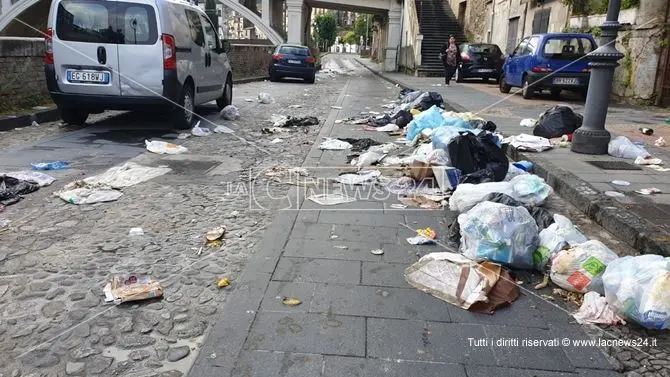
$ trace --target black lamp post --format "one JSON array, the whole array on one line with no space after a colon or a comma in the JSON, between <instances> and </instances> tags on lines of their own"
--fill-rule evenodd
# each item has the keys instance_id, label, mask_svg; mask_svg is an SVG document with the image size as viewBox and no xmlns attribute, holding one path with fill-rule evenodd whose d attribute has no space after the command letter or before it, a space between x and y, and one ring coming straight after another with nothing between
<instances>
[{"instance_id":1,"label":"black lamp post","mask_svg":"<svg viewBox=\"0 0 670 377\"><path fill-rule=\"evenodd\" d=\"M605 126L615 68L620 64L616 62L625 56L614 47L617 33L621 26L618 21L620 6L620 0L610 0L606 20L601 27L602 33L600 40L600 46L588 56L591 72L588 92L585 105L583 125L574 132L571 150L576 153L589 154L607 154L608 144L611 137Z\"/></svg>"}]
</instances>

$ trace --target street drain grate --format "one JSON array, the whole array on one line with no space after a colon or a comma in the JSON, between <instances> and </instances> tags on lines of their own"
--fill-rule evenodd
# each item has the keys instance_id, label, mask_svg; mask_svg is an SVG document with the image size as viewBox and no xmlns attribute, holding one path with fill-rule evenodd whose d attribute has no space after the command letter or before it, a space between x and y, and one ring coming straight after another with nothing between
<instances>
[{"instance_id":1,"label":"street drain grate","mask_svg":"<svg viewBox=\"0 0 670 377\"><path fill-rule=\"evenodd\" d=\"M642 170L641 168L632 164L626 162L618 161L585 161L594 166L604 170Z\"/></svg>"}]
</instances>

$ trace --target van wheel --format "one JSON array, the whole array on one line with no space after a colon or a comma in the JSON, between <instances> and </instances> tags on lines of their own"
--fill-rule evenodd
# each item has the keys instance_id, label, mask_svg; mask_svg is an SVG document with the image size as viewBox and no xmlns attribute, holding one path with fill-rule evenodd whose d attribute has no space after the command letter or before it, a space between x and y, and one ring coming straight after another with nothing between
<instances>
[{"instance_id":1,"label":"van wheel","mask_svg":"<svg viewBox=\"0 0 670 377\"><path fill-rule=\"evenodd\" d=\"M59 108L60 113L61 115L61 119L66 123L70 125L84 125L89 115L89 112L85 110L72 108Z\"/></svg>"},{"instance_id":2,"label":"van wheel","mask_svg":"<svg viewBox=\"0 0 670 377\"><path fill-rule=\"evenodd\" d=\"M232 78L228 77L225 84L222 97L216 100L218 110L220 111L221 110L232 103L233 84L231 79Z\"/></svg>"},{"instance_id":3,"label":"van wheel","mask_svg":"<svg viewBox=\"0 0 670 377\"><path fill-rule=\"evenodd\" d=\"M506 94L510 92L511 88L511 86L506 83L506 80L504 76L502 74L500 78L498 81L499 87L499 91L502 93Z\"/></svg>"},{"instance_id":4,"label":"van wheel","mask_svg":"<svg viewBox=\"0 0 670 377\"><path fill-rule=\"evenodd\" d=\"M524 77L522 85L522 95L524 99L532 99L534 94L534 90L530 87L530 84L527 77Z\"/></svg>"},{"instance_id":5,"label":"van wheel","mask_svg":"<svg viewBox=\"0 0 670 377\"><path fill-rule=\"evenodd\" d=\"M193 90L191 84L185 84L182 90L179 101L179 106L175 108L174 123L175 128L180 129L189 129L193 125L195 117L194 108L195 110Z\"/></svg>"}]
</instances>

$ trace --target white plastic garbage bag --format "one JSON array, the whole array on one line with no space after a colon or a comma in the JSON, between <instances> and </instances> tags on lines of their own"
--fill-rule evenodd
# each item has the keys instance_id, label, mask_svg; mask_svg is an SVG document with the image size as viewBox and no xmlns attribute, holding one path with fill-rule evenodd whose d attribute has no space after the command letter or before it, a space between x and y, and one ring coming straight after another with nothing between
<instances>
[{"instance_id":1,"label":"white plastic garbage bag","mask_svg":"<svg viewBox=\"0 0 670 377\"><path fill-rule=\"evenodd\" d=\"M151 141L145 140L146 148L149 152L160 154L179 154L189 151L186 147L163 141Z\"/></svg>"},{"instance_id":2,"label":"white plastic garbage bag","mask_svg":"<svg viewBox=\"0 0 670 377\"><path fill-rule=\"evenodd\" d=\"M650 329L670 329L670 257L664 258L658 255L627 256L611 261L602 277L607 301L614 309L643 326Z\"/></svg>"},{"instance_id":3,"label":"white plastic garbage bag","mask_svg":"<svg viewBox=\"0 0 670 377\"><path fill-rule=\"evenodd\" d=\"M636 159L637 157L641 157L645 158L651 155L641 146L635 144L624 136L619 136L610 141L608 148L608 154L612 156L617 157L628 159Z\"/></svg>"},{"instance_id":4,"label":"white plastic garbage bag","mask_svg":"<svg viewBox=\"0 0 670 377\"><path fill-rule=\"evenodd\" d=\"M595 292L587 292L584 296L582 304L578 312L574 313L573 316L579 324L596 324L615 325L623 322L623 320L613 309L607 302L606 298Z\"/></svg>"},{"instance_id":5,"label":"white plastic garbage bag","mask_svg":"<svg viewBox=\"0 0 670 377\"><path fill-rule=\"evenodd\" d=\"M466 257L478 260L485 259L517 268L528 269L533 267L533 252L537 249L539 241L537 224L526 208L508 206L500 203L490 202L484 202L478 204L469 211L458 216L458 221L461 233L461 250Z\"/></svg>"},{"instance_id":6,"label":"white plastic garbage bag","mask_svg":"<svg viewBox=\"0 0 670 377\"><path fill-rule=\"evenodd\" d=\"M521 175L529 174L528 172L518 167L512 163L509 163L509 165L508 172L503 181L510 181L515 177Z\"/></svg>"},{"instance_id":7,"label":"white plastic garbage bag","mask_svg":"<svg viewBox=\"0 0 670 377\"><path fill-rule=\"evenodd\" d=\"M569 219L559 214L553 214L554 223L541 231L539 235L540 241L540 245L533 256L536 269L542 271L545 267L552 256L561 250L579 245L589 240L579 229L575 227Z\"/></svg>"},{"instance_id":8,"label":"white plastic garbage bag","mask_svg":"<svg viewBox=\"0 0 670 377\"><path fill-rule=\"evenodd\" d=\"M221 111L221 117L226 120L235 120L239 118L240 116L239 110L236 106L232 105L229 105L224 107Z\"/></svg>"},{"instance_id":9,"label":"white plastic garbage bag","mask_svg":"<svg viewBox=\"0 0 670 377\"><path fill-rule=\"evenodd\" d=\"M545 183L543 179L535 175L529 174L516 176L508 182L491 182L476 184L459 184L449 200L449 206L452 211L464 212L470 209L482 201L489 193L502 193L510 196L516 200L528 205L542 205L553 191L551 187Z\"/></svg>"},{"instance_id":10,"label":"white plastic garbage bag","mask_svg":"<svg viewBox=\"0 0 670 377\"><path fill-rule=\"evenodd\" d=\"M530 135L522 133L522 134L511 136L503 140L503 143L508 144L516 149L521 151L540 152L553 148L549 139L543 137Z\"/></svg>"},{"instance_id":11,"label":"white plastic garbage bag","mask_svg":"<svg viewBox=\"0 0 670 377\"><path fill-rule=\"evenodd\" d=\"M195 136L202 137L210 136L213 132L208 128L204 127L200 127L200 121L198 121L192 129L191 134Z\"/></svg>"},{"instance_id":12,"label":"white plastic garbage bag","mask_svg":"<svg viewBox=\"0 0 670 377\"><path fill-rule=\"evenodd\" d=\"M568 291L584 293L589 291L593 291L604 294L602 276L608 264L618 258L618 256L598 240L590 240L569 249L557 252L552 258L551 263L550 278L555 284Z\"/></svg>"},{"instance_id":13,"label":"white plastic garbage bag","mask_svg":"<svg viewBox=\"0 0 670 377\"><path fill-rule=\"evenodd\" d=\"M53 177L44 173L37 171L17 171L13 172L5 172L7 173L0 172L0 176L6 176L25 181L31 181L37 183L40 187L44 187L49 185L55 181Z\"/></svg>"},{"instance_id":14,"label":"white plastic garbage bag","mask_svg":"<svg viewBox=\"0 0 670 377\"><path fill-rule=\"evenodd\" d=\"M332 138L325 138L326 140L322 142L319 146L319 149L326 150L342 150L349 149L353 146L350 143L340 140Z\"/></svg>"},{"instance_id":15,"label":"white plastic garbage bag","mask_svg":"<svg viewBox=\"0 0 670 377\"><path fill-rule=\"evenodd\" d=\"M376 152L371 152L369 151L362 154L357 158L351 161L351 165L356 166L359 170L364 167L372 165L377 163L381 161L386 155L382 153Z\"/></svg>"},{"instance_id":16,"label":"white plastic garbage bag","mask_svg":"<svg viewBox=\"0 0 670 377\"><path fill-rule=\"evenodd\" d=\"M537 119L530 118L526 118L521 120L520 125L522 127L534 127L537 121L535 120Z\"/></svg>"},{"instance_id":17,"label":"white plastic garbage bag","mask_svg":"<svg viewBox=\"0 0 670 377\"><path fill-rule=\"evenodd\" d=\"M145 166L132 162L128 162L122 165L113 167L98 175L87 177L82 180L71 183L65 186L66 189L77 187L79 182L83 182L89 185L98 186L107 186L114 189L129 187L152 179L165 174L172 170L168 167L155 167Z\"/></svg>"},{"instance_id":18,"label":"white plastic garbage bag","mask_svg":"<svg viewBox=\"0 0 670 377\"><path fill-rule=\"evenodd\" d=\"M268 93L262 92L260 93L259 93L257 98L259 103L264 104L269 104L273 102L274 102L274 100L272 96Z\"/></svg>"},{"instance_id":19,"label":"white plastic garbage bag","mask_svg":"<svg viewBox=\"0 0 670 377\"><path fill-rule=\"evenodd\" d=\"M108 188L99 188L82 187L58 192L58 196L67 203L79 205L84 204L91 204L103 202L108 202L117 200L124 194L120 191Z\"/></svg>"}]
</instances>

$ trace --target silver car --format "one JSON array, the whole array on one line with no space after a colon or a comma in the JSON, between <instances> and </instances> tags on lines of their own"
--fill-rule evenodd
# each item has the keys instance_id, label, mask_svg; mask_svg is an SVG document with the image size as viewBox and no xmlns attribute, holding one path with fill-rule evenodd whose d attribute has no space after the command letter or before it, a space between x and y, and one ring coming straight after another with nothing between
<instances>
[{"instance_id":1,"label":"silver car","mask_svg":"<svg viewBox=\"0 0 670 377\"><path fill-rule=\"evenodd\" d=\"M46 43L45 70L48 89L65 122L72 124L83 124L90 113L97 113L107 110L137 110L155 107L167 108L174 113L175 126L181 129L191 127L195 120L194 107L215 100L220 109L231 103L233 86L231 67L226 52L231 50L229 42L220 40L213 24L201 9L184 1L174 0L53 0L50 8Z\"/></svg>"}]
</instances>

